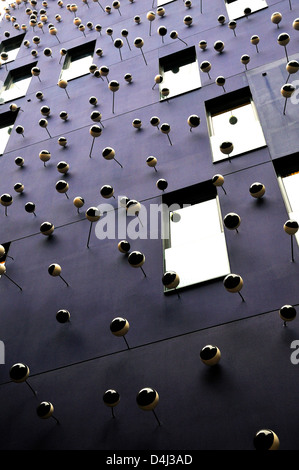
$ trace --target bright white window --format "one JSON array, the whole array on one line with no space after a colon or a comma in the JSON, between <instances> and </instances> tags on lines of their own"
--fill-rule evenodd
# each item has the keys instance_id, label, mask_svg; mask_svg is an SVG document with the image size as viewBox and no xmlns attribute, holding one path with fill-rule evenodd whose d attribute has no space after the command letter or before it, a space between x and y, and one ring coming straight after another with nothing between
<instances>
[{"instance_id":1,"label":"bright white window","mask_svg":"<svg viewBox=\"0 0 299 470\"><path fill-rule=\"evenodd\" d=\"M197 89L201 87L201 81L195 47L194 46L159 59L159 67L160 73L163 77L163 80L159 86L160 92L160 98L161 100L185 93ZM163 88L169 88L169 95L164 97L161 92Z\"/></svg>"},{"instance_id":2,"label":"bright white window","mask_svg":"<svg viewBox=\"0 0 299 470\"><path fill-rule=\"evenodd\" d=\"M1 92L1 99L3 99L5 103L6 102L17 99L23 96L25 96L31 80L32 76L30 74L30 76L14 79L12 76L10 79L4 86Z\"/></svg>"},{"instance_id":3,"label":"bright white window","mask_svg":"<svg viewBox=\"0 0 299 470\"><path fill-rule=\"evenodd\" d=\"M91 42L77 47L69 50L66 55L59 79L63 79L69 81L73 79L78 78L89 73L89 68L93 61L93 57L95 44L95 40Z\"/></svg>"},{"instance_id":4,"label":"bright white window","mask_svg":"<svg viewBox=\"0 0 299 470\"><path fill-rule=\"evenodd\" d=\"M222 96L224 97L215 98L209 102L206 102L206 106L208 125L213 162L219 161L257 149L266 146L266 143L263 132L254 103L246 88L244 92L238 92L235 97L233 92ZM221 152L220 147L223 142L231 142L234 148L230 154L225 154Z\"/></svg>"},{"instance_id":5,"label":"bright white window","mask_svg":"<svg viewBox=\"0 0 299 470\"><path fill-rule=\"evenodd\" d=\"M5 112L7 113L0 114L0 155L1 157L4 153L5 149L10 136L14 125L15 117L15 113L9 112Z\"/></svg>"},{"instance_id":6,"label":"bright white window","mask_svg":"<svg viewBox=\"0 0 299 470\"><path fill-rule=\"evenodd\" d=\"M26 95L30 82L32 78L31 69L35 64L30 64L30 66L22 67L10 71L5 81L0 93L0 98L2 102L6 102L17 99Z\"/></svg>"},{"instance_id":7,"label":"bright white window","mask_svg":"<svg viewBox=\"0 0 299 470\"><path fill-rule=\"evenodd\" d=\"M162 6L164 5L172 2L176 0L157 0L157 7Z\"/></svg>"},{"instance_id":8,"label":"bright white window","mask_svg":"<svg viewBox=\"0 0 299 470\"><path fill-rule=\"evenodd\" d=\"M3 64L8 63L15 60L18 54L20 48L22 44L25 34L22 34L12 38L9 38L1 42L0 49L0 53L5 52L8 54L8 58L5 62L2 58L1 61Z\"/></svg>"},{"instance_id":9,"label":"bright white window","mask_svg":"<svg viewBox=\"0 0 299 470\"><path fill-rule=\"evenodd\" d=\"M183 204L184 207L171 209L175 203L175 197L172 205L167 204L170 209L163 217L164 228L169 230L169 238L164 240L164 271L174 271L180 276L180 283L178 288L188 286L223 277L230 273L230 267L218 196L215 194L210 199L201 201L193 204ZM168 224L167 228L164 224ZM200 190L200 185L197 185Z\"/></svg>"},{"instance_id":10,"label":"bright white window","mask_svg":"<svg viewBox=\"0 0 299 470\"><path fill-rule=\"evenodd\" d=\"M247 8L251 8L251 13L253 13L262 9L267 8L267 5L266 0L225 0L226 7L228 15L230 20L235 20L237 19L245 16L244 10Z\"/></svg>"},{"instance_id":11,"label":"bright white window","mask_svg":"<svg viewBox=\"0 0 299 470\"><path fill-rule=\"evenodd\" d=\"M286 206L286 209L288 213L289 219L299 221L299 169L298 171L292 172L283 176L279 176L278 179L282 193L283 198ZM297 232L295 236L299 245L299 233Z\"/></svg>"}]
</instances>

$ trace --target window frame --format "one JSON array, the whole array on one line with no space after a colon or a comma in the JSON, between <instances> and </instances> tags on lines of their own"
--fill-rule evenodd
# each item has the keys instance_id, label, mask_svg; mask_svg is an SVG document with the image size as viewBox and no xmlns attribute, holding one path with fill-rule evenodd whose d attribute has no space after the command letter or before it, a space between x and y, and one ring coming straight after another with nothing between
<instances>
[{"instance_id":1,"label":"window frame","mask_svg":"<svg viewBox=\"0 0 299 470\"><path fill-rule=\"evenodd\" d=\"M252 10L251 13L252 14L268 7L266 0L251 0L250 5L248 5L248 0L224 0L228 16L230 21L239 19L245 17L244 9L247 7L251 7ZM253 6L253 2L255 2L257 6ZM229 5L234 4L233 7Z\"/></svg>"},{"instance_id":2,"label":"window frame","mask_svg":"<svg viewBox=\"0 0 299 470\"><path fill-rule=\"evenodd\" d=\"M64 79L70 81L81 77L89 74L89 66L84 72L84 69L80 67L80 72L78 73L73 72L72 76L68 77L67 71L69 70L72 63L82 60L89 56L91 57L90 66L92 63L96 44L96 40L92 40L87 43L81 44L72 48L68 50L64 60L63 65L60 72L59 80Z\"/></svg>"},{"instance_id":3,"label":"window frame","mask_svg":"<svg viewBox=\"0 0 299 470\"><path fill-rule=\"evenodd\" d=\"M249 87L244 87L244 88L215 97L205 102L206 117L211 149L213 163L219 162L251 152L267 146L264 134L255 104ZM227 121L227 128L221 127L225 132L222 139L220 134L215 131L215 126L213 122L213 117L224 115L227 113L237 112L246 106L250 106L252 118L252 124L254 127L252 131L254 133L255 139L250 139L250 133L247 139L248 145L243 146L244 140L240 137L237 142L230 139L230 131L235 132L230 126L229 121ZM226 141L232 141L234 148L230 155L222 154L219 148L219 144ZM258 144L251 145L257 141L257 130L259 134ZM248 122L246 119L246 128L248 131ZM241 148L238 142L243 142L242 143Z\"/></svg>"},{"instance_id":4,"label":"window frame","mask_svg":"<svg viewBox=\"0 0 299 470\"><path fill-rule=\"evenodd\" d=\"M157 8L165 5L171 3L175 2L177 0L157 0Z\"/></svg>"},{"instance_id":5,"label":"window frame","mask_svg":"<svg viewBox=\"0 0 299 470\"><path fill-rule=\"evenodd\" d=\"M27 92L31 82L32 76L31 71L32 67L36 66L37 62L36 62L14 69L10 70L0 91L0 96L1 100L5 103L16 100L25 96ZM16 94L8 99L5 99L5 93L11 89L13 85L24 80L28 80L28 84L24 90L21 90L20 94Z\"/></svg>"},{"instance_id":6,"label":"window frame","mask_svg":"<svg viewBox=\"0 0 299 470\"><path fill-rule=\"evenodd\" d=\"M0 148L0 157L4 155L6 146L7 146L12 130L14 126L15 122L18 112L6 111L8 112L0 113L0 128L1 130L6 128L9 129L10 127L10 132L8 132L8 136L6 142L5 141L2 153ZM1 135L1 142L2 140L3 139Z\"/></svg>"},{"instance_id":7,"label":"window frame","mask_svg":"<svg viewBox=\"0 0 299 470\"><path fill-rule=\"evenodd\" d=\"M274 162L274 166L276 173L278 183L288 216L290 219L299 221L299 203L297 209L293 207L293 196L291 196L284 181L285 178L297 175L299 179L299 154L295 154L290 156L281 158ZM299 231L294 235L299 247ZM295 198L299 200L299 186L298 184L297 198Z\"/></svg>"},{"instance_id":8,"label":"window frame","mask_svg":"<svg viewBox=\"0 0 299 470\"><path fill-rule=\"evenodd\" d=\"M210 180L170 193L168 193L162 197L163 205L162 219L163 247L163 266L164 272L169 271L174 271L180 276L180 283L176 290L222 279L231 272L225 232L221 212L220 202L217 190ZM214 220L217 230L211 235L210 233L203 235L187 237L185 242L179 245L171 246L172 230L170 218L173 211L180 210L189 209L194 206L196 213L199 204L209 203L209 207L212 200L216 202L213 208L213 219L216 213L218 218ZM193 265L198 273L194 278L193 274L190 279L186 281L186 276L181 269L173 265L168 264L167 257L172 249L175 256L179 252L183 253L184 265L186 259L189 260L184 267L184 272L188 274ZM196 244L197 256L201 257L201 250L205 253L207 244L212 250L206 258L206 264L197 262L196 257L191 259L184 255L187 246L190 250ZM175 290L164 287L164 294L168 293ZM218 263L213 263L210 253L214 255ZM220 242L215 250L215 240ZM210 267L213 266L212 271L207 268L207 262ZM200 240L202 241L202 249L199 248ZM220 262L219 258L219 252L222 257ZM223 260L223 265L220 264ZM199 264L201 269L199 270Z\"/></svg>"},{"instance_id":9,"label":"window frame","mask_svg":"<svg viewBox=\"0 0 299 470\"><path fill-rule=\"evenodd\" d=\"M178 96L202 88L201 79L196 51L195 45L193 45L174 53L163 56L159 58L159 74L163 77L163 81L159 85L160 101ZM176 83L177 81L176 89L169 86L170 79L165 77L165 75L176 67L180 68L189 66L189 73L184 68L184 73L188 73L188 82L179 77L180 70L176 75L177 75ZM163 96L162 92L163 88L169 88L170 92L168 96ZM178 84L184 84L184 88L177 89ZM191 69L191 75L190 72L190 67Z\"/></svg>"},{"instance_id":10,"label":"window frame","mask_svg":"<svg viewBox=\"0 0 299 470\"><path fill-rule=\"evenodd\" d=\"M13 50L17 50L17 51L15 55L11 60L8 56L8 60L1 63L6 64L7 64L16 60L17 56L22 45L23 40L25 36L25 32L24 34L20 34L16 36L5 39L1 42L0 47L0 54L3 52L7 52L9 57L9 53Z\"/></svg>"}]
</instances>

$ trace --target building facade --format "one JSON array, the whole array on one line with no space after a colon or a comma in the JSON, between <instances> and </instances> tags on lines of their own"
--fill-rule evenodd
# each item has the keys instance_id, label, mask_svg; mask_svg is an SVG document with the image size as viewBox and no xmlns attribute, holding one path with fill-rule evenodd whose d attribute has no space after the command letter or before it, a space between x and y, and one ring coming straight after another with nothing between
<instances>
[{"instance_id":1,"label":"building facade","mask_svg":"<svg viewBox=\"0 0 299 470\"><path fill-rule=\"evenodd\" d=\"M0 169L1 213L1 360L1 450L71 450L138 451L255 450L254 436L261 430L272 430L278 437L281 450L298 450L298 421L297 390L299 331L296 309L298 305L298 101L299 4L297 0L213 1L117 1L107 7L101 0L72 3L38 0L7 5L1 22ZM203 359L216 349L222 358L213 365Z\"/></svg>"}]
</instances>

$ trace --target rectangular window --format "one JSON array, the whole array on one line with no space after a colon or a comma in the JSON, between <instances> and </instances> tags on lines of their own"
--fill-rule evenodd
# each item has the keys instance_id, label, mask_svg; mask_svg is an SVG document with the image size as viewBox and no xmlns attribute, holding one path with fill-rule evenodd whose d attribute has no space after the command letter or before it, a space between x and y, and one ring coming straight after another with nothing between
<instances>
[{"instance_id":1,"label":"rectangular window","mask_svg":"<svg viewBox=\"0 0 299 470\"><path fill-rule=\"evenodd\" d=\"M8 56L7 60L6 61L2 59L1 62L4 64L15 60L23 41L25 34L22 34L15 37L6 39L2 41L0 47L0 53L6 52Z\"/></svg>"},{"instance_id":2,"label":"rectangular window","mask_svg":"<svg viewBox=\"0 0 299 470\"><path fill-rule=\"evenodd\" d=\"M201 87L201 81L195 47L193 46L159 59L159 72L163 79L163 80L159 86L160 90L160 100L178 95L197 89ZM162 91L163 88L169 88L169 96L163 96Z\"/></svg>"},{"instance_id":3,"label":"rectangular window","mask_svg":"<svg viewBox=\"0 0 299 470\"><path fill-rule=\"evenodd\" d=\"M235 156L266 146L266 143L254 103L248 86L246 88L230 93L226 93L210 100L205 103L213 162L220 161ZM221 152L222 144L229 142L233 144L233 149L228 153Z\"/></svg>"},{"instance_id":4,"label":"rectangular window","mask_svg":"<svg viewBox=\"0 0 299 470\"><path fill-rule=\"evenodd\" d=\"M279 184L288 215L289 219L296 220L299 224L299 156L295 155L290 157L286 157L278 160L278 162L274 163L278 179ZM298 244L299 244L299 233L297 232L295 236Z\"/></svg>"},{"instance_id":5,"label":"rectangular window","mask_svg":"<svg viewBox=\"0 0 299 470\"><path fill-rule=\"evenodd\" d=\"M165 5L174 1L176 0L157 0L157 7L159 7Z\"/></svg>"},{"instance_id":6,"label":"rectangular window","mask_svg":"<svg viewBox=\"0 0 299 470\"><path fill-rule=\"evenodd\" d=\"M229 18L229 20L235 20L245 16L244 10L249 7L252 13L268 7L267 6L266 0L225 0L226 7Z\"/></svg>"},{"instance_id":7,"label":"rectangular window","mask_svg":"<svg viewBox=\"0 0 299 470\"><path fill-rule=\"evenodd\" d=\"M223 277L230 273L230 267L219 201L216 189L211 182L205 182L163 196L163 233L168 235L163 237L164 265L164 271L175 271L181 279L178 288L189 286Z\"/></svg>"},{"instance_id":8,"label":"rectangular window","mask_svg":"<svg viewBox=\"0 0 299 470\"><path fill-rule=\"evenodd\" d=\"M93 58L96 41L92 41L90 42L71 49L66 54L62 70L59 79L63 79L69 81L73 79L78 78L89 73L89 67L93 62Z\"/></svg>"},{"instance_id":9,"label":"rectangular window","mask_svg":"<svg viewBox=\"0 0 299 470\"><path fill-rule=\"evenodd\" d=\"M8 141L14 125L15 120L17 116L17 114L18 113L9 111L10 112L1 113L0 116L0 156L2 156L3 155Z\"/></svg>"},{"instance_id":10,"label":"rectangular window","mask_svg":"<svg viewBox=\"0 0 299 470\"><path fill-rule=\"evenodd\" d=\"M11 101L17 99L26 95L31 79L32 79L31 68L35 66L36 62L10 71L5 81L0 93L0 98L2 102L6 102Z\"/></svg>"}]
</instances>

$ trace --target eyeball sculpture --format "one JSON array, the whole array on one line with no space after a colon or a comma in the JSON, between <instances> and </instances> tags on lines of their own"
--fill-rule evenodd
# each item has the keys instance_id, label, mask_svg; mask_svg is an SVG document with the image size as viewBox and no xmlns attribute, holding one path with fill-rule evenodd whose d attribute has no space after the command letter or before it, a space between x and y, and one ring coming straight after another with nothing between
<instances>
[{"instance_id":1,"label":"eyeball sculpture","mask_svg":"<svg viewBox=\"0 0 299 470\"><path fill-rule=\"evenodd\" d=\"M8 207L13 203L13 199L11 195L7 193L5 193L1 195L0 200L1 205L5 207L5 214L7 217L7 207Z\"/></svg>"},{"instance_id":2,"label":"eyeball sculpture","mask_svg":"<svg viewBox=\"0 0 299 470\"><path fill-rule=\"evenodd\" d=\"M200 117L194 114L188 117L187 121L190 127L190 131L191 133L192 129L198 127L200 124Z\"/></svg>"},{"instance_id":3,"label":"eyeball sculpture","mask_svg":"<svg viewBox=\"0 0 299 470\"><path fill-rule=\"evenodd\" d=\"M140 268L142 271L145 277L146 277L146 275L142 267L145 261L145 255L142 253L138 251L133 251L129 254L128 259L128 261L131 266L135 268Z\"/></svg>"},{"instance_id":4,"label":"eyeball sculpture","mask_svg":"<svg viewBox=\"0 0 299 470\"><path fill-rule=\"evenodd\" d=\"M65 309L61 309L57 311L56 316L56 320L60 323L66 323L70 321L70 312L67 310Z\"/></svg>"},{"instance_id":5,"label":"eyeball sculpture","mask_svg":"<svg viewBox=\"0 0 299 470\"><path fill-rule=\"evenodd\" d=\"M64 194L65 194L68 200L69 196L68 198L67 192L69 188L69 184L67 182L63 180L59 180L56 184L55 187L57 191L58 192Z\"/></svg>"},{"instance_id":6,"label":"eyeball sculpture","mask_svg":"<svg viewBox=\"0 0 299 470\"><path fill-rule=\"evenodd\" d=\"M112 186L110 185L103 185L100 190L100 194L106 199L113 197L114 199L114 190Z\"/></svg>"},{"instance_id":7,"label":"eyeball sculpture","mask_svg":"<svg viewBox=\"0 0 299 470\"><path fill-rule=\"evenodd\" d=\"M53 223L46 221L40 225L40 233L46 236L51 236L53 234L55 227Z\"/></svg>"},{"instance_id":8,"label":"eyeball sculpture","mask_svg":"<svg viewBox=\"0 0 299 470\"><path fill-rule=\"evenodd\" d=\"M89 155L90 159L91 157L92 151L95 139L96 138L102 135L102 131L101 127L97 125L94 125L90 127L89 132L93 139Z\"/></svg>"},{"instance_id":9,"label":"eyeball sculpture","mask_svg":"<svg viewBox=\"0 0 299 470\"><path fill-rule=\"evenodd\" d=\"M240 60L243 65L244 63L245 69L246 71L247 69L247 65L250 61L250 56L248 54L244 54L242 55Z\"/></svg>"},{"instance_id":10,"label":"eyeball sculpture","mask_svg":"<svg viewBox=\"0 0 299 470\"><path fill-rule=\"evenodd\" d=\"M111 389L107 389L109 390L106 390L103 396L103 400L105 405L111 408L113 418L115 417L114 414L114 410L113 412L114 407L118 405L120 401L120 397L119 393L115 390Z\"/></svg>"},{"instance_id":11,"label":"eyeball sculpture","mask_svg":"<svg viewBox=\"0 0 299 470\"><path fill-rule=\"evenodd\" d=\"M238 231L238 227L240 226L241 220L240 216L238 214L231 212L226 215L223 220L225 227L230 230L236 230L237 233Z\"/></svg>"},{"instance_id":12,"label":"eyeball sculpture","mask_svg":"<svg viewBox=\"0 0 299 470\"><path fill-rule=\"evenodd\" d=\"M282 14L279 12L274 12L271 16L271 21L272 23L277 25L277 28L279 28L279 23L281 22L282 18Z\"/></svg>"},{"instance_id":13,"label":"eyeball sculpture","mask_svg":"<svg viewBox=\"0 0 299 470\"><path fill-rule=\"evenodd\" d=\"M243 280L241 276L237 274L229 274L224 278L223 283L224 286L227 291L233 293L238 293L242 299L243 302L245 300L244 299L240 292L243 286Z\"/></svg>"},{"instance_id":14,"label":"eyeball sculpture","mask_svg":"<svg viewBox=\"0 0 299 470\"><path fill-rule=\"evenodd\" d=\"M169 124L167 123L163 123L160 128L160 129L162 133L167 135L170 145L172 145L172 142L169 136L170 129L171 129Z\"/></svg>"},{"instance_id":15,"label":"eyeball sculpture","mask_svg":"<svg viewBox=\"0 0 299 470\"><path fill-rule=\"evenodd\" d=\"M256 450L264 451L267 450L278 450L280 445L279 439L277 435L272 430L268 429L260 429L255 435L253 441L254 446Z\"/></svg>"},{"instance_id":16,"label":"eyeball sculpture","mask_svg":"<svg viewBox=\"0 0 299 470\"><path fill-rule=\"evenodd\" d=\"M201 71L208 74L209 78L211 79L210 75L209 73L211 69L211 65L209 61L203 61L202 63L201 61L200 67Z\"/></svg>"},{"instance_id":17,"label":"eyeball sculpture","mask_svg":"<svg viewBox=\"0 0 299 470\"><path fill-rule=\"evenodd\" d=\"M286 69L289 74L287 79L287 83L291 74L294 74L298 72L299 68L299 62L295 60L291 60L291 61L287 63L286 68Z\"/></svg>"},{"instance_id":18,"label":"eyeball sculpture","mask_svg":"<svg viewBox=\"0 0 299 470\"><path fill-rule=\"evenodd\" d=\"M175 289L179 286L180 282L180 278L178 274L176 272L172 271L168 271L163 274L162 281L163 285L168 289Z\"/></svg>"},{"instance_id":19,"label":"eyeball sculpture","mask_svg":"<svg viewBox=\"0 0 299 470\"><path fill-rule=\"evenodd\" d=\"M237 26L237 22L234 20L233 20L229 22L228 25L229 29L233 30L234 36L236 36L236 34L235 30Z\"/></svg>"},{"instance_id":20,"label":"eyeball sculpture","mask_svg":"<svg viewBox=\"0 0 299 470\"><path fill-rule=\"evenodd\" d=\"M138 392L136 399L137 404L140 409L147 411L152 411L159 425L160 425L160 423L154 410L158 404L159 402L159 395L158 393L155 389L147 387L142 389Z\"/></svg>"},{"instance_id":21,"label":"eyeball sculpture","mask_svg":"<svg viewBox=\"0 0 299 470\"><path fill-rule=\"evenodd\" d=\"M212 178L212 184L217 187L221 187L223 190L226 195L226 192L223 186L224 182L224 177L220 174L215 174Z\"/></svg>"},{"instance_id":22,"label":"eyeball sculpture","mask_svg":"<svg viewBox=\"0 0 299 470\"><path fill-rule=\"evenodd\" d=\"M97 207L89 207L86 212L85 215L88 221L89 219L90 223L90 228L87 243L87 248L89 248L89 244L92 226L92 224L100 219L101 215L101 214Z\"/></svg>"},{"instance_id":23,"label":"eyeball sculpture","mask_svg":"<svg viewBox=\"0 0 299 470\"><path fill-rule=\"evenodd\" d=\"M35 211L35 204L32 202L27 202L24 207L26 212L29 213L33 213L35 217L36 216Z\"/></svg>"},{"instance_id":24,"label":"eyeball sculpture","mask_svg":"<svg viewBox=\"0 0 299 470\"><path fill-rule=\"evenodd\" d=\"M84 198L80 197L82 196L78 196L74 198L73 201L74 206L77 208L77 212L79 213L80 208L82 208L84 206L85 202Z\"/></svg>"},{"instance_id":25,"label":"eyeball sculpture","mask_svg":"<svg viewBox=\"0 0 299 470\"><path fill-rule=\"evenodd\" d=\"M24 136L24 127L20 125L17 125L15 129L16 133L22 135L23 138Z\"/></svg>"},{"instance_id":26,"label":"eyeball sculpture","mask_svg":"<svg viewBox=\"0 0 299 470\"><path fill-rule=\"evenodd\" d=\"M15 164L20 167L23 167L25 162L23 157L18 156L18 157L15 158Z\"/></svg>"},{"instance_id":27,"label":"eyeball sculpture","mask_svg":"<svg viewBox=\"0 0 299 470\"><path fill-rule=\"evenodd\" d=\"M193 21L193 19L191 15L186 15L183 19L184 24L190 27L192 25Z\"/></svg>"},{"instance_id":28,"label":"eyeball sculpture","mask_svg":"<svg viewBox=\"0 0 299 470\"><path fill-rule=\"evenodd\" d=\"M113 98L112 111L114 114L114 105L115 97L114 99L115 93L115 92L119 90L119 82L115 80L111 80L113 81L110 81L108 86L110 90L111 90L113 94Z\"/></svg>"},{"instance_id":29,"label":"eyeball sculpture","mask_svg":"<svg viewBox=\"0 0 299 470\"><path fill-rule=\"evenodd\" d=\"M294 262L293 243L293 237L297 232L299 228L299 225L297 221L295 220L287 220L284 224L283 228L284 228L285 233L286 233L291 236L291 248L292 258L292 262Z\"/></svg>"},{"instance_id":30,"label":"eyeball sculpture","mask_svg":"<svg viewBox=\"0 0 299 470\"><path fill-rule=\"evenodd\" d=\"M255 198L259 199L263 197L265 193L265 188L264 184L258 182L254 182L256 183L251 184L249 188L249 192L252 197Z\"/></svg>"},{"instance_id":31,"label":"eyeball sculpture","mask_svg":"<svg viewBox=\"0 0 299 470\"><path fill-rule=\"evenodd\" d=\"M204 51L206 50L207 46L207 41L205 40L201 40L198 45L199 45L199 48Z\"/></svg>"},{"instance_id":32,"label":"eyeball sculpture","mask_svg":"<svg viewBox=\"0 0 299 470\"><path fill-rule=\"evenodd\" d=\"M209 366L213 366L219 363L221 357L221 353L218 347L213 345L207 345L201 349L200 354L200 358L204 364L208 365Z\"/></svg>"},{"instance_id":33,"label":"eyeball sculpture","mask_svg":"<svg viewBox=\"0 0 299 470\"><path fill-rule=\"evenodd\" d=\"M107 147L102 150L102 155L104 159L109 160L115 160L122 168L122 166L115 158L115 151L114 149L110 147Z\"/></svg>"},{"instance_id":34,"label":"eyeball sculpture","mask_svg":"<svg viewBox=\"0 0 299 470\"><path fill-rule=\"evenodd\" d=\"M279 35L277 39L278 44L284 47L285 51L285 55L286 55L287 62L289 61L287 52L287 48L286 47L290 40L290 38L289 34L284 32Z\"/></svg>"},{"instance_id":35,"label":"eyeball sculpture","mask_svg":"<svg viewBox=\"0 0 299 470\"><path fill-rule=\"evenodd\" d=\"M118 38L114 40L114 45L119 51L121 61L122 59L121 48L123 47L123 43L122 39Z\"/></svg>"},{"instance_id":36,"label":"eyeball sculpture","mask_svg":"<svg viewBox=\"0 0 299 470\"><path fill-rule=\"evenodd\" d=\"M121 240L118 244L118 249L121 253L125 254L129 253L130 249L130 243L126 240Z\"/></svg>"},{"instance_id":37,"label":"eyeball sculpture","mask_svg":"<svg viewBox=\"0 0 299 470\"><path fill-rule=\"evenodd\" d=\"M253 35L250 40L251 44L255 45L256 47L257 54L259 51L258 46L260 39L258 35Z\"/></svg>"},{"instance_id":38,"label":"eyeball sculpture","mask_svg":"<svg viewBox=\"0 0 299 470\"><path fill-rule=\"evenodd\" d=\"M147 156L146 162L148 166L154 168L154 169L157 173L156 164L157 166L157 158L153 156L149 156L148 158Z\"/></svg>"},{"instance_id":39,"label":"eyeball sculpture","mask_svg":"<svg viewBox=\"0 0 299 470\"><path fill-rule=\"evenodd\" d=\"M168 182L164 179L159 179L156 183L157 188L163 191L168 188Z\"/></svg>"},{"instance_id":40,"label":"eyeball sculpture","mask_svg":"<svg viewBox=\"0 0 299 470\"><path fill-rule=\"evenodd\" d=\"M225 92L225 88L224 86L226 81L225 77L221 76L218 76L215 80L215 82L217 85L222 87L224 92Z\"/></svg>"},{"instance_id":41,"label":"eyeball sculpture","mask_svg":"<svg viewBox=\"0 0 299 470\"><path fill-rule=\"evenodd\" d=\"M47 419L51 417L59 424L59 421L53 416L54 408L53 404L52 403L47 401L42 401L38 406L36 412L37 410L37 415L42 419Z\"/></svg>"},{"instance_id":42,"label":"eyeball sculpture","mask_svg":"<svg viewBox=\"0 0 299 470\"><path fill-rule=\"evenodd\" d=\"M147 18L150 23L149 30L149 36L151 36L151 27L152 23L155 19L155 13L152 11L151 11L147 13Z\"/></svg>"},{"instance_id":43,"label":"eyeball sculpture","mask_svg":"<svg viewBox=\"0 0 299 470\"><path fill-rule=\"evenodd\" d=\"M137 129L141 129L142 125L142 121L138 118L135 118L132 122L132 126Z\"/></svg>"},{"instance_id":44,"label":"eyeball sculpture","mask_svg":"<svg viewBox=\"0 0 299 470\"><path fill-rule=\"evenodd\" d=\"M214 44L214 50L217 52L222 53L224 49L225 46L223 41L217 40Z\"/></svg>"},{"instance_id":45,"label":"eyeball sculpture","mask_svg":"<svg viewBox=\"0 0 299 470\"><path fill-rule=\"evenodd\" d=\"M22 183L18 182L19 183L15 183L14 186L14 190L18 193L23 193L24 189L24 185Z\"/></svg>"},{"instance_id":46,"label":"eyeball sculpture","mask_svg":"<svg viewBox=\"0 0 299 470\"><path fill-rule=\"evenodd\" d=\"M156 85L162 83L163 81L163 76L159 74L157 76L156 74L154 81L155 79L155 82L152 88L153 89L154 89Z\"/></svg>"},{"instance_id":47,"label":"eyeball sculpture","mask_svg":"<svg viewBox=\"0 0 299 470\"><path fill-rule=\"evenodd\" d=\"M129 350L129 346L127 341L126 340L125 336L129 330L130 325L127 319L119 317L115 317L110 324L110 330L112 334L118 337L123 337L127 345L127 346Z\"/></svg>"},{"instance_id":48,"label":"eyeball sculpture","mask_svg":"<svg viewBox=\"0 0 299 470\"><path fill-rule=\"evenodd\" d=\"M285 305L280 308L279 313L280 318L284 321L284 326L286 326L286 323L292 321L296 318L296 310L294 306L290 305Z\"/></svg>"},{"instance_id":49,"label":"eyeball sculpture","mask_svg":"<svg viewBox=\"0 0 299 470\"><path fill-rule=\"evenodd\" d=\"M142 38L140 37L138 37L134 39L134 45L135 47L140 49L145 63L147 66L147 62L144 55L142 48L144 44L144 42Z\"/></svg>"},{"instance_id":50,"label":"eyeball sculpture","mask_svg":"<svg viewBox=\"0 0 299 470\"><path fill-rule=\"evenodd\" d=\"M228 159L230 160L230 154L233 152L234 148L233 143L229 141L224 141L226 142L222 142L222 143L219 148L220 148L221 153L225 154L223 155L228 155Z\"/></svg>"},{"instance_id":51,"label":"eyeball sculpture","mask_svg":"<svg viewBox=\"0 0 299 470\"><path fill-rule=\"evenodd\" d=\"M11 379L14 383L21 383L25 382L29 387L36 396L36 393L27 381L28 376L29 378L30 371L29 367L26 364L22 363L16 363L11 367L9 371L9 375Z\"/></svg>"},{"instance_id":52,"label":"eyeball sculpture","mask_svg":"<svg viewBox=\"0 0 299 470\"><path fill-rule=\"evenodd\" d=\"M283 115L287 114L286 113L286 108L287 100L292 97L296 89L296 88L293 84L289 83L287 83L281 87L281 95L285 98L285 102L283 111Z\"/></svg>"},{"instance_id":53,"label":"eyeball sculpture","mask_svg":"<svg viewBox=\"0 0 299 470\"><path fill-rule=\"evenodd\" d=\"M48 272L51 276L56 277L60 277L67 286L69 286L69 284L64 280L66 279L62 278L61 273L62 269L60 265L56 263L52 263L48 268Z\"/></svg>"}]
</instances>

